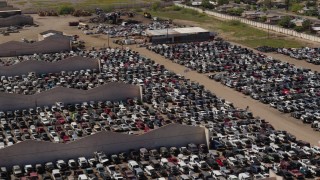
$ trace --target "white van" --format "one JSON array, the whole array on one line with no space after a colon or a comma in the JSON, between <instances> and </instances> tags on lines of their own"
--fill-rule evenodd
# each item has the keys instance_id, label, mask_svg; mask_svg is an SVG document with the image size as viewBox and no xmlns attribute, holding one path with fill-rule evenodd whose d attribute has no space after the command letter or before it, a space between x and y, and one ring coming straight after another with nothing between
<instances>
[{"instance_id":1,"label":"white van","mask_svg":"<svg viewBox=\"0 0 320 180\"><path fill-rule=\"evenodd\" d=\"M128 165L129 169L133 171L135 168L139 168L139 166L137 162L133 160L129 160L131 161L128 161Z\"/></svg>"},{"instance_id":2,"label":"white van","mask_svg":"<svg viewBox=\"0 0 320 180\"><path fill-rule=\"evenodd\" d=\"M86 174L81 174L78 176L78 180L88 180L88 178Z\"/></svg>"}]
</instances>

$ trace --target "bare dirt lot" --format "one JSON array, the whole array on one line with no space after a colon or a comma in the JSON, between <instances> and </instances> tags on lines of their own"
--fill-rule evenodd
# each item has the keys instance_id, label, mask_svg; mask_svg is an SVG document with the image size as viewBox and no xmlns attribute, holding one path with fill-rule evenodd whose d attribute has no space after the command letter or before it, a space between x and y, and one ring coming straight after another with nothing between
<instances>
[{"instance_id":1,"label":"bare dirt lot","mask_svg":"<svg viewBox=\"0 0 320 180\"><path fill-rule=\"evenodd\" d=\"M184 73L185 67L171 62L165 59L161 56L149 51L144 48L138 48L134 45L130 46L130 48L141 53L141 54L150 58L163 65L168 69L176 73L184 75L185 77L204 85L208 89L215 93L216 95L234 103L236 107L245 108L249 105L249 108L255 115L265 119L271 123L275 128L285 130L293 134L298 138L309 142L316 145L320 139L320 133L312 130L309 125L305 125L300 121L294 119L285 114L280 113L280 112L265 105L229 88L224 86L217 82L211 80L204 75L193 72ZM97 48L106 46L108 42L107 36L103 35L95 35L87 36L75 27L68 26L68 22L71 21L79 20L79 18L69 16L53 17L40 17L37 15L33 15L35 23L39 24L39 27L31 27L23 30L19 33L6 36L0 37L0 43L7 42L13 40L19 41L23 38L32 39L36 40L39 33L50 29L62 31L68 34L75 34L79 35L81 40L85 41L87 48L97 47ZM281 55L267 54L279 58L281 60L300 66L319 71L320 67L315 65L310 64L304 61L298 61L287 57L285 58ZM114 47L119 45L112 44L112 38L110 41L110 46Z\"/></svg>"}]
</instances>

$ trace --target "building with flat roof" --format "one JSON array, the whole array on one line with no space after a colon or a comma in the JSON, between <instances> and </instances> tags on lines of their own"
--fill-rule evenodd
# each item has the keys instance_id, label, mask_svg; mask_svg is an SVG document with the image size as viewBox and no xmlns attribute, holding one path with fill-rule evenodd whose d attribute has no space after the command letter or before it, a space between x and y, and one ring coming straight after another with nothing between
<instances>
[{"instance_id":1,"label":"building with flat roof","mask_svg":"<svg viewBox=\"0 0 320 180\"><path fill-rule=\"evenodd\" d=\"M155 44L166 43L181 43L188 42L201 41L205 41L210 39L210 33L209 31L199 27L189 27L185 28L172 28L156 30L146 30L146 35L151 43Z\"/></svg>"},{"instance_id":2,"label":"building with flat roof","mask_svg":"<svg viewBox=\"0 0 320 180\"><path fill-rule=\"evenodd\" d=\"M59 35L63 36L63 32L54 30L49 30L39 33L38 38L39 41L45 40L44 39L54 35Z\"/></svg>"},{"instance_id":3,"label":"building with flat roof","mask_svg":"<svg viewBox=\"0 0 320 180\"><path fill-rule=\"evenodd\" d=\"M7 4L7 1L0 1L0 18L5 18L16 15L21 15L21 10L17 8L14 8L14 7Z\"/></svg>"}]
</instances>

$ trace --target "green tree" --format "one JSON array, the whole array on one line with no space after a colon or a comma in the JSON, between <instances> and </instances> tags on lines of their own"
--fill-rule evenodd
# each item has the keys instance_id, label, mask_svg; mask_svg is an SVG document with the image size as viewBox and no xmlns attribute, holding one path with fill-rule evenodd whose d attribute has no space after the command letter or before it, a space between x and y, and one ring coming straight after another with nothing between
<instances>
[{"instance_id":1,"label":"green tree","mask_svg":"<svg viewBox=\"0 0 320 180\"><path fill-rule=\"evenodd\" d=\"M263 16L259 18L259 21L262 22L266 22L267 18L266 16Z\"/></svg>"},{"instance_id":2,"label":"green tree","mask_svg":"<svg viewBox=\"0 0 320 180\"><path fill-rule=\"evenodd\" d=\"M234 3L239 4L241 3L241 0L234 0Z\"/></svg>"},{"instance_id":3,"label":"green tree","mask_svg":"<svg viewBox=\"0 0 320 180\"><path fill-rule=\"evenodd\" d=\"M233 9L229 9L228 8L227 13L234 16L241 16L244 11L242 8L231 8Z\"/></svg>"},{"instance_id":4,"label":"green tree","mask_svg":"<svg viewBox=\"0 0 320 180\"><path fill-rule=\"evenodd\" d=\"M306 3L307 8L308 7L312 7L316 5L316 1L312 1L308 0Z\"/></svg>"},{"instance_id":5,"label":"green tree","mask_svg":"<svg viewBox=\"0 0 320 180\"><path fill-rule=\"evenodd\" d=\"M318 16L319 15L317 10L316 9L312 9L307 11L306 10L305 15L310 16Z\"/></svg>"},{"instance_id":6,"label":"green tree","mask_svg":"<svg viewBox=\"0 0 320 180\"><path fill-rule=\"evenodd\" d=\"M255 5L251 5L251 9L253 10L257 10L257 6Z\"/></svg>"},{"instance_id":7,"label":"green tree","mask_svg":"<svg viewBox=\"0 0 320 180\"><path fill-rule=\"evenodd\" d=\"M207 9L213 9L214 8L213 4L210 3L209 0L202 0L202 4L201 2L202 7L206 8Z\"/></svg>"},{"instance_id":8,"label":"green tree","mask_svg":"<svg viewBox=\"0 0 320 180\"><path fill-rule=\"evenodd\" d=\"M269 9L271 9L272 5L272 1L270 0L264 0L263 3L263 5Z\"/></svg>"},{"instance_id":9,"label":"green tree","mask_svg":"<svg viewBox=\"0 0 320 180\"><path fill-rule=\"evenodd\" d=\"M311 26L311 21L309 20L305 20L304 22L303 20L302 26L303 30L309 30Z\"/></svg>"},{"instance_id":10,"label":"green tree","mask_svg":"<svg viewBox=\"0 0 320 180\"><path fill-rule=\"evenodd\" d=\"M298 11L303 9L303 5L302 5L298 3L295 3L290 6L290 11L294 12L298 12Z\"/></svg>"},{"instance_id":11,"label":"green tree","mask_svg":"<svg viewBox=\"0 0 320 180\"><path fill-rule=\"evenodd\" d=\"M157 11L160 7L160 2L158 1L156 2L155 2L151 5L151 9L154 11Z\"/></svg>"},{"instance_id":12,"label":"green tree","mask_svg":"<svg viewBox=\"0 0 320 180\"><path fill-rule=\"evenodd\" d=\"M298 26L294 27L294 30L298 32L300 32L304 31L303 27L301 26Z\"/></svg>"},{"instance_id":13,"label":"green tree","mask_svg":"<svg viewBox=\"0 0 320 180\"><path fill-rule=\"evenodd\" d=\"M285 28L292 28L296 25L295 24L291 22L291 18L288 16L283 16L278 23L279 25Z\"/></svg>"},{"instance_id":14,"label":"green tree","mask_svg":"<svg viewBox=\"0 0 320 180\"><path fill-rule=\"evenodd\" d=\"M228 4L229 2L229 0L218 0L218 5Z\"/></svg>"}]
</instances>

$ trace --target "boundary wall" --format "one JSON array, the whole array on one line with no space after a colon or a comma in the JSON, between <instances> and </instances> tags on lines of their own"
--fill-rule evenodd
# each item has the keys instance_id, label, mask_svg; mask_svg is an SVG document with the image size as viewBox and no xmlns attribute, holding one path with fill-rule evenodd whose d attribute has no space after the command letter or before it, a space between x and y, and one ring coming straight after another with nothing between
<instances>
[{"instance_id":1,"label":"boundary wall","mask_svg":"<svg viewBox=\"0 0 320 180\"><path fill-rule=\"evenodd\" d=\"M56 102L64 102L65 104L72 103L80 103L86 101L94 101L105 100L116 101L125 100L128 98L136 98L141 99L140 87L135 85L128 84L116 82L112 82L89 90L82 90L70 88L62 87L56 87L47 91L32 95L24 95L20 94L8 93L0 92L0 111L14 110L18 109L22 109L40 106L48 106L52 105Z\"/></svg>"},{"instance_id":2,"label":"boundary wall","mask_svg":"<svg viewBox=\"0 0 320 180\"><path fill-rule=\"evenodd\" d=\"M0 69L0 76L13 76L18 75L27 74L30 72L36 72L37 74L46 73L57 73L63 71L74 71L84 69L99 69L99 64L98 60L79 56L74 56L76 57L69 57L60 61L54 62L50 62L34 60L31 60L20 62L16 64L9 66L1 66Z\"/></svg>"},{"instance_id":3,"label":"boundary wall","mask_svg":"<svg viewBox=\"0 0 320 180\"><path fill-rule=\"evenodd\" d=\"M149 149L164 146L168 147L175 146L180 147L185 146L189 143L206 144L205 129L200 127L182 125L178 124L170 124L141 135L131 135L118 133L107 131L103 131L98 133L67 144L46 142L28 140L5 148L0 150L0 166L12 167L14 165L20 165L41 163L45 163L50 161L54 162L60 159L67 160L72 158L76 159L81 156L88 157L92 157L95 151L103 151L107 154L117 153L130 150L131 149L137 149L144 147Z\"/></svg>"},{"instance_id":4,"label":"boundary wall","mask_svg":"<svg viewBox=\"0 0 320 180\"><path fill-rule=\"evenodd\" d=\"M178 3L176 3L174 4L180 7L181 7L195 10L201 13L205 13L225 20L237 20L245 24L255 27L273 31L284 34L286 35L304 39L316 42L320 42L320 37L315 36L306 34L304 33L300 33L290 29L287 29L273 25L257 22L249 20L244 18L232 16L211 11L205 10L201 10L203 9L188 6Z\"/></svg>"},{"instance_id":5,"label":"boundary wall","mask_svg":"<svg viewBox=\"0 0 320 180\"><path fill-rule=\"evenodd\" d=\"M33 43L29 43L14 41L7 42L2 44L0 44L0 57L8 57L17 56L37 54L43 53L42 54L56 53L68 51L72 50L71 43L70 39L66 37L59 37L55 36L53 37L49 37L41 41L40 41Z\"/></svg>"},{"instance_id":6,"label":"boundary wall","mask_svg":"<svg viewBox=\"0 0 320 180\"><path fill-rule=\"evenodd\" d=\"M13 15L15 16L11 16L6 18L0 18L0 27L6 27L20 25L32 25L33 23L33 18L31 16L19 15Z\"/></svg>"}]
</instances>

